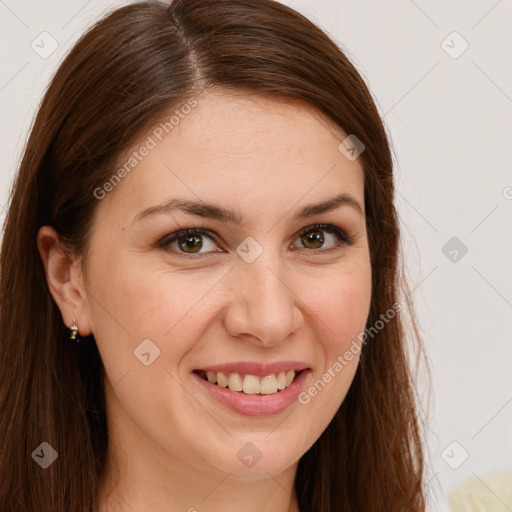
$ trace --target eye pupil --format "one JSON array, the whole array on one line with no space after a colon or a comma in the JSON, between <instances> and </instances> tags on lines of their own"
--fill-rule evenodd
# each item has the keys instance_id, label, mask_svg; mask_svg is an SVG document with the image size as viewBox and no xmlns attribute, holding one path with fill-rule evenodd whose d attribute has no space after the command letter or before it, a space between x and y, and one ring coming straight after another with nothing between
<instances>
[{"instance_id":1,"label":"eye pupil","mask_svg":"<svg viewBox=\"0 0 512 512\"><path fill-rule=\"evenodd\" d=\"M178 242L180 248L186 252L193 253L198 251L191 250L193 251L188 250L190 249L195 249L200 250L202 246L202 241L200 237L195 235L188 235L179 237Z\"/></svg>"},{"instance_id":2,"label":"eye pupil","mask_svg":"<svg viewBox=\"0 0 512 512\"><path fill-rule=\"evenodd\" d=\"M321 247L325 240L322 231L316 230L318 231L312 231L306 234L302 235L302 240L305 246L309 248L317 249Z\"/></svg>"}]
</instances>

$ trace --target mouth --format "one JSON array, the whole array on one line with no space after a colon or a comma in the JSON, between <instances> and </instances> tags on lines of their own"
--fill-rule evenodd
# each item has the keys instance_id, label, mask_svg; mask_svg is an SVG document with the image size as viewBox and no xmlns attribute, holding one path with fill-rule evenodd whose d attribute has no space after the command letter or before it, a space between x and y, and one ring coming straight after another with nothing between
<instances>
[{"instance_id":1,"label":"mouth","mask_svg":"<svg viewBox=\"0 0 512 512\"><path fill-rule=\"evenodd\" d=\"M272 395L279 394L292 385L299 375L308 369L290 369L285 371L281 371L262 376L248 373L208 370L194 370L194 373L204 380L221 388L226 388L233 392L248 395Z\"/></svg>"},{"instance_id":2,"label":"mouth","mask_svg":"<svg viewBox=\"0 0 512 512\"><path fill-rule=\"evenodd\" d=\"M279 361L270 363L246 362L235 362L197 368L192 373L197 384L207 397L238 414L246 416L265 416L279 414L299 403L298 397L305 384L311 369L307 364L297 361Z\"/></svg>"}]
</instances>

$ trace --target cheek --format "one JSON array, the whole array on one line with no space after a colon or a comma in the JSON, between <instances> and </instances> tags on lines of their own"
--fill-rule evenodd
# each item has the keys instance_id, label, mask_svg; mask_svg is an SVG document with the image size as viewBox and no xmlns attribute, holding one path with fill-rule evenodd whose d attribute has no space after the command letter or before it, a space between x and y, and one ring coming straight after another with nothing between
<instances>
[{"instance_id":1,"label":"cheek","mask_svg":"<svg viewBox=\"0 0 512 512\"><path fill-rule=\"evenodd\" d=\"M333 352L339 353L345 349L364 329L369 312L371 299L371 268L369 263L364 262L359 264L340 269L317 280L316 288L311 280L303 289L303 294L307 298L306 303L317 319L316 325L323 333L322 342L326 357L333 358Z\"/></svg>"},{"instance_id":2,"label":"cheek","mask_svg":"<svg viewBox=\"0 0 512 512\"><path fill-rule=\"evenodd\" d=\"M305 424L306 437L312 442L319 437L331 421L345 398L351 385L358 366L361 344L359 337L364 330L369 312L371 300L371 267L369 262L361 260L356 264L341 266L329 276L316 276L316 287L313 288L313 279L308 279L301 289L310 314L315 351L315 360L317 364L308 378L298 400L308 417L315 420Z\"/></svg>"},{"instance_id":3,"label":"cheek","mask_svg":"<svg viewBox=\"0 0 512 512\"><path fill-rule=\"evenodd\" d=\"M136 254L113 258L106 254L96 257L96 265L91 261L92 274L91 285L93 328L99 346L107 360L111 360L113 365L121 365L121 353L131 364L134 349L145 339L149 339L160 349L162 357L159 362L176 363L192 346L194 337L200 336L203 318L205 326L208 314L205 305L212 290L226 272L226 268L207 272L181 272L169 269L162 265L144 264L143 259Z\"/></svg>"}]
</instances>

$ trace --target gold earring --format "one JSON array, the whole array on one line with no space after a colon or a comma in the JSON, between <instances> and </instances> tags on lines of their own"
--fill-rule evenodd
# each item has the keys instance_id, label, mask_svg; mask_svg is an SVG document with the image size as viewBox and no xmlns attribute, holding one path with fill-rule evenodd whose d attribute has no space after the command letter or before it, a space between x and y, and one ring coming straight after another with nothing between
<instances>
[{"instance_id":1,"label":"gold earring","mask_svg":"<svg viewBox=\"0 0 512 512\"><path fill-rule=\"evenodd\" d=\"M78 326L77 328L75 317L73 320L73 324L70 328L71 332L70 339L72 340L76 340L78 343L78 341L76 338L76 336L78 332Z\"/></svg>"}]
</instances>

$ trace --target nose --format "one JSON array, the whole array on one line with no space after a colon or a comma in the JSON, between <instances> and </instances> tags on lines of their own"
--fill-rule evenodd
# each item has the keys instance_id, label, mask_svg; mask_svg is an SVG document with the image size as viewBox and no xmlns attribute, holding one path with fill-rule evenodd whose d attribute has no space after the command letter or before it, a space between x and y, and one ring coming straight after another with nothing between
<instances>
[{"instance_id":1,"label":"nose","mask_svg":"<svg viewBox=\"0 0 512 512\"><path fill-rule=\"evenodd\" d=\"M302 301L294 294L292 283L287 281L284 265L280 265L262 256L255 261L249 264L243 261L239 261L235 270L230 277L233 283L230 287L232 294L225 317L225 329L231 336L241 338L254 340L257 344L269 347L275 346L300 329L303 323L303 315L298 305Z\"/></svg>"}]
</instances>

